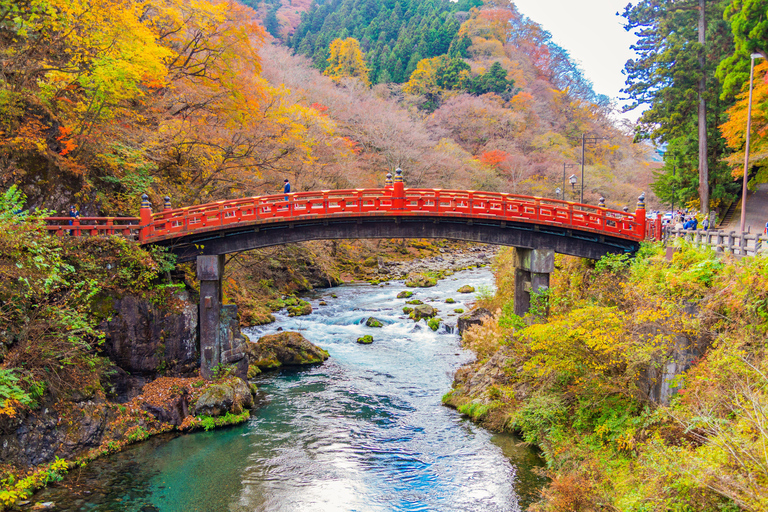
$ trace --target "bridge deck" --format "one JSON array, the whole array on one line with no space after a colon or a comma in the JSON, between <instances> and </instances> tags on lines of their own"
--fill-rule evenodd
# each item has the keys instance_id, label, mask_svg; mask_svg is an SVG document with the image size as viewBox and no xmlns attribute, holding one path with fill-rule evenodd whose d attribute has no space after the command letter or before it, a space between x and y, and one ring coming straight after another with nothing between
<instances>
[{"instance_id":1,"label":"bridge deck","mask_svg":"<svg viewBox=\"0 0 768 512\"><path fill-rule=\"evenodd\" d=\"M167 202L164 211L153 213L146 199L139 218L89 218L73 219L66 217L50 218L46 229L60 233L69 232L76 235L121 234L135 237L143 244L157 244L173 246L175 240L185 246L202 237L207 239L218 234L226 237L238 230L299 223L339 222L343 219L355 219L359 222L388 219L393 222L424 219L472 222L490 221L494 225L503 227L508 223L521 227L528 225L542 229L553 228L638 243L647 238L656 239L659 228L657 220L646 220L644 206L632 213L589 205L537 197L487 192L433 189L405 189L396 183L394 188L335 190L270 195L231 200L173 209Z\"/></svg>"}]
</instances>

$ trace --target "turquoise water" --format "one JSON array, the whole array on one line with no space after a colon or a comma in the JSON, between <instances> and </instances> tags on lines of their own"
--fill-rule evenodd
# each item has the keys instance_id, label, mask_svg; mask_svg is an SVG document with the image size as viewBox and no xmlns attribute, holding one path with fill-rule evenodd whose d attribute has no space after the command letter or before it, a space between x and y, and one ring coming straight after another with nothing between
<instances>
[{"instance_id":1,"label":"turquoise water","mask_svg":"<svg viewBox=\"0 0 768 512\"><path fill-rule=\"evenodd\" d=\"M407 299L395 299L403 283L394 283L388 286L347 286L325 291L311 299L315 311L310 316L290 318L279 313L276 323L246 332L254 340L279 328L300 331L309 340L329 351L332 357L323 365L263 374L255 381L261 392L249 423L229 429L153 439L72 474L65 482L36 496L36 501L55 501L58 510L183 511L511 511L522 510L543 482L530 470L542 464L535 453L510 436L495 435L461 418L458 413L441 405L441 396L450 389L454 371L473 357L459 346L458 336L443 327L435 332L404 317L401 310ZM414 290L414 297L440 310L440 315L450 326L457 316L449 316L455 308L469 309L464 301L475 297L455 292L464 283L490 291L492 277L486 269L476 269L439 282L438 287ZM385 323L384 328L367 328L363 323L371 315ZM356 344L357 337L372 333L373 345ZM449 296L458 303L445 304Z\"/></svg>"}]
</instances>

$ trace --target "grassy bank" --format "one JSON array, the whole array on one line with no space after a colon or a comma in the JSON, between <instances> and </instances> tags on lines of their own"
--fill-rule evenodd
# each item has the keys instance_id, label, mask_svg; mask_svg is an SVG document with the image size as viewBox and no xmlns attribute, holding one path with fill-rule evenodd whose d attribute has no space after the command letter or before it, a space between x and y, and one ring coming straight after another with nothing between
<instances>
[{"instance_id":1,"label":"grassy bank","mask_svg":"<svg viewBox=\"0 0 768 512\"><path fill-rule=\"evenodd\" d=\"M687 511L768 510L768 367L766 335L768 328L768 258L735 259L684 246L667 262L660 246L644 246L635 259L611 256L597 262L558 256L551 289L541 302L548 301L551 313L548 322L528 326L512 314L511 252L498 256L495 269L500 292L485 305L497 312L493 320L464 334L464 343L478 354L478 362L458 373L454 390L445 397L445 402L491 428L513 431L542 449L552 481L532 510L547 511L617 510L628 511ZM687 370L665 384L661 382L674 364ZM663 384L677 390L668 401L658 394Z\"/></svg>"}]
</instances>

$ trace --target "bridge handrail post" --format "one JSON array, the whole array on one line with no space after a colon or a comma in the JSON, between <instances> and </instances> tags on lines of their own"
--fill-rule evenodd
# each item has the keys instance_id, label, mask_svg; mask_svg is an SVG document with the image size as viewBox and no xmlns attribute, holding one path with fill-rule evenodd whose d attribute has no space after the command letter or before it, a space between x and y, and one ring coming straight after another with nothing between
<instances>
[{"instance_id":1,"label":"bridge handrail post","mask_svg":"<svg viewBox=\"0 0 768 512\"><path fill-rule=\"evenodd\" d=\"M141 198L142 198L140 214L139 242L144 242L151 236L153 221L152 207L147 194L143 194Z\"/></svg>"},{"instance_id":2,"label":"bridge handrail post","mask_svg":"<svg viewBox=\"0 0 768 512\"><path fill-rule=\"evenodd\" d=\"M637 231L636 233L640 240L645 240L646 236L646 220L645 199L644 192L638 198L638 201L635 214L636 229Z\"/></svg>"},{"instance_id":3,"label":"bridge handrail post","mask_svg":"<svg viewBox=\"0 0 768 512\"><path fill-rule=\"evenodd\" d=\"M403 210L405 206L405 197L404 182L402 174L403 173L402 169L398 168L396 170L396 175L394 179L393 188L393 209L398 210Z\"/></svg>"}]
</instances>

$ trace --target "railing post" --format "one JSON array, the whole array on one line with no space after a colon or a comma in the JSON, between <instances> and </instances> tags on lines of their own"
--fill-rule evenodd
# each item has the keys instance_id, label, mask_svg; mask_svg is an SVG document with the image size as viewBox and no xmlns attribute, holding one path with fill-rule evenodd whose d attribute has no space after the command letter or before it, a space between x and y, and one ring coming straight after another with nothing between
<instances>
[{"instance_id":1,"label":"railing post","mask_svg":"<svg viewBox=\"0 0 768 512\"><path fill-rule=\"evenodd\" d=\"M139 242L143 242L148 239L150 234L153 220L151 203L147 194L143 194L140 212Z\"/></svg>"},{"instance_id":2,"label":"railing post","mask_svg":"<svg viewBox=\"0 0 768 512\"><path fill-rule=\"evenodd\" d=\"M390 197L392 196L393 188L393 180L391 172L386 174L385 187L385 195Z\"/></svg>"},{"instance_id":3,"label":"railing post","mask_svg":"<svg viewBox=\"0 0 768 512\"><path fill-rule=\"evenodd\" d=\"M637 234L641 240L645 240L646 236L646 221L645 198L644 193L640 193L642 194L638 197L638 201L635 214L635 222L636 222L638 231Z\"/></svg>"},{"instance_id":4,"label":"railing post","mask_svg":"<svg viewBox=\"0 0 768 512\"><path fill-rule=\"evenodd\" d=\"M402 173L402 169L398 168L396 170L396 175L394 179L393 188L393 210L405 210L405 200L404 183Z\"/></svg>"}]
</instances>

